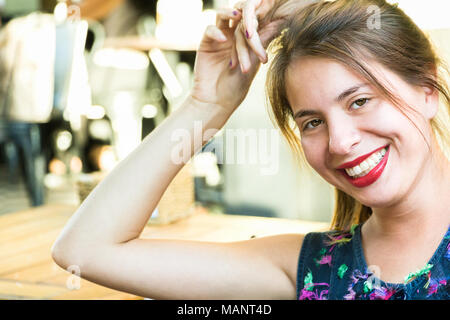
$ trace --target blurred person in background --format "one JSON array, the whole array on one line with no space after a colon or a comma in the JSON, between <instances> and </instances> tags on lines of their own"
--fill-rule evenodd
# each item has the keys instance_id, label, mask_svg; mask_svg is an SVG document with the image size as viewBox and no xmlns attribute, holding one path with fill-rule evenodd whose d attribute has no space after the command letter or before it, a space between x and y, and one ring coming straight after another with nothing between
<instances>
[{"instance_id":1,"label":"blurred person in background","mask_svg":"<svg viewBox=\"0 0 450 320\"><path fill-rule=\"evenodd\" d=\"M55 46L55 23L52 15L34 12L28 15L18 17L9 21L0 31L0 146L4 148L11 178L15 178L19 160L23 167L24 177L32 205L36 206L44 204L44 183L45 163L41 139L41 125L50 122L53 105Z\"/></svg>"}]
</instances>

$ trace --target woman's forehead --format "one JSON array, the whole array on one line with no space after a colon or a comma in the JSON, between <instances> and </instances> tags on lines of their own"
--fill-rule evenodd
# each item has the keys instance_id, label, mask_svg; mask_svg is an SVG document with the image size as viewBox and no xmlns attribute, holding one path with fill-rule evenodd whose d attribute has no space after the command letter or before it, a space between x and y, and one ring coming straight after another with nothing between
<instances>
[{"instance_id":1,"label":"woman's forehead","mask_svg":"<svg viewBox=\"0 0 450 320\"><path fill-rule=\"evenodd\" d=\"M286 90L289 100L296 101L296 100L305 101L315 101L319 103L335 101L340 95L348 89L362 84L368 82L344 64L329 59L310 57L306 57L297 60L292 63L287 70L286 75Z\"/></svg>"},{"instance_id":2,"label":"woman's forehead","mask_svg":"<svg viewBox=\"0 0 450 320\"><path fill-rule=\"evenodd\" d=\"M347 65L332 59L317 57L302 57L292 62L289 66L286 72L286 89L287 97L295 113L296 106L312 107L325 106L341 101L340 97L349 90L353 88L357 88L372 92L376 90L370 82ZM363 65L377 78L378 82L390 91L395 92L400 95L408 94L414 89L394 73L375 62L371 62Z\"/></svg>"}]
</instances>

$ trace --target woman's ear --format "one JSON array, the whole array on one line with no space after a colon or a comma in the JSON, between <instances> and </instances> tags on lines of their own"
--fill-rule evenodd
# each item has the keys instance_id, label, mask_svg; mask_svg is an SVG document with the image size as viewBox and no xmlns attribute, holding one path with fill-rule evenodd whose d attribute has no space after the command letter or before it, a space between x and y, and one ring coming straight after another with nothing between
<instances>
[{"instance_id":1,"label":"woman's ear","mask_svg":"<svg viewBox=\"0 0 450 320\"><path fill-rule=\"evenodd\" d=\"M432 87L424 86L423 88L422 86L424 101L423 99L424 107L424 116L429 120L433 119L436 115L438 111L439 105L439 91L436 89Z\"/></svg>"}]
</instances>

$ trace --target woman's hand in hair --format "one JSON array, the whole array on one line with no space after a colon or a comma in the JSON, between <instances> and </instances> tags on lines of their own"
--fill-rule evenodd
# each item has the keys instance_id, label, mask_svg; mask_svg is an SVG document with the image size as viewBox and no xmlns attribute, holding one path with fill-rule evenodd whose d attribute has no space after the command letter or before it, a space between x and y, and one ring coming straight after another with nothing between
<instances>
[{"instance_id":1,"label":"woman's hand in hair","mask_svg":"<svg viewBox=\"0 0 450 320\"><path fill-rule=\"evenodd\" d=\"M242 13L242 19L235 31L235 44L232 53L232 61L233 67L239 65L242 71L245 72L250 69L251 63L249 55L252 50L263 64L268 61L266 50L271 41L279 35L281 24L293 13L311 3L317 2L317 0L246 0L238 2L234 7Z\"/></svg>"},{"instance_id":2,"label":"woman's hand in hair","mask_svg":"<svg viewBox=\"0 0 450 320\"><path fill-rule=\"evenodd\" d=\"M240 11L230 8L218 10L217 14L216 25L211 25L207 27L197 52L196 60L194 70L194 85L191 93L191 97L198 102L212 105L221 108L225 108L227 112L231 112L240 105L247 93L251 83L260 65L258 58L255 53L250 53L248 57L251 61L252 66L242 73L239 69L233 67L231 60L232 51L234 44L234 36L236 28L242 16Z\"/></svg>"}]
</instances>

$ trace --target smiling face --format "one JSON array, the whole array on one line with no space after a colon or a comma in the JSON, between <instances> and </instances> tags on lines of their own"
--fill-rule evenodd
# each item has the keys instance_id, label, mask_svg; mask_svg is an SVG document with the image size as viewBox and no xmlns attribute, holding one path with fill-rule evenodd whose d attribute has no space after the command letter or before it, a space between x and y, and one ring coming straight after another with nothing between
<instances>
[{"instance_id":1,"label":"smiling face","mask_svg":"<svg viewBox=\"0 0 450 320\"><path fill-rule=\"evenodd\" d=\"M377 64L371 64L379 80L417 112L402 111L378 92L363 78L344 65L329 59L311 57L303 57L291 63L286 73L286 91L297 125L300 130L302 147L308 163L327 181L367 206L374 208L391 206L403 200L421 181L431 154L424 137L429 141L431 129L429 121L437 112L438 98L436 93L425 88L411 86L393 73Z\"/></svg>"}]
</instances>

